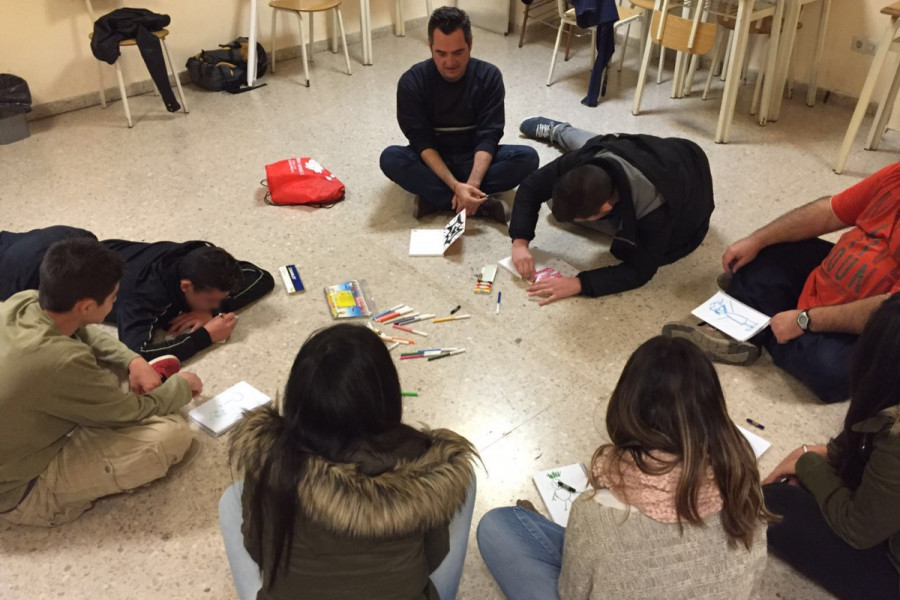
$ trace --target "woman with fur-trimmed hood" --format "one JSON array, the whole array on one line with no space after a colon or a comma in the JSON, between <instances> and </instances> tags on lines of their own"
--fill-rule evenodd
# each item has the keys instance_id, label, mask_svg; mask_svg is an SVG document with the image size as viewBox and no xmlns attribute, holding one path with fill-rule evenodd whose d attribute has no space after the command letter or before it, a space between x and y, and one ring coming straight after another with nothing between
<instances>
[{"instance_id":1,"label":"woman with fur-trimmed hood","mask_svg":"<svg viewBox=\"0 0 900 600\"><path fill-rule=\"evenodd\" d=\"M478 456L469 441L448 430L417 430L403 424L400 385L394 364L382 341L373 332L355 325L337 325L314 334L302 347L290 372L281 413L269 405L248 413L235 430L230 457L246 478L227 489L220 503L220 518L233 577L241 599L367 599L452 600L456 594L463 565L475 496L474 461Z\"/></svg>"}]
</instances>

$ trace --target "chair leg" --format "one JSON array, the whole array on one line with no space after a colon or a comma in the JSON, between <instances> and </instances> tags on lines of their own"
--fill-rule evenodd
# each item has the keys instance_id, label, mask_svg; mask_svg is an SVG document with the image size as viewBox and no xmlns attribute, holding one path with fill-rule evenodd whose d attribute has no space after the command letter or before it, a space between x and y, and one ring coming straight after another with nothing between
<instances>
[{"instance_id":1,"label":"chair leg","mask_svg":"<svg viewBox=\"0 0 900 600\"><path fill-rule=\"evenodd\" d=\"M170 57L165 39L161 39L161 44L164 52L164 56L176 85L181 102L182 108L185 114L189 113L186 102L181 83Z\"/></svg>"},{"instance_id":2,"label":"chair leg","mask_svg":"<svg viewBox=\"0 0 900 600\"><path fill-rule=\"evenodd\" d=\"M826 31L831 5L831 0L822 0L820 17L815 54L811 63L807 86L807 91L806 104L811 107L814 106L817 92L817 86L818 70L825 43Z\"/></svg>"},{"instance_id":3,"label":"chair leg","mask_svg":"<svg viewBox=\"0 0 900 600\"><path fill-rule=\"evenodd\" d=\"M123 75L120 63L117 59L115 63L115 67L119 88L127 122L129 128L133 128L133 124L132 120L125 87Z\"/></svg>"},{"instance_id":4,"label":"chair leg","mask_svg":"<svg viewBox=\"0 0 900 600\"><path fill-rule=\"evenodd\" d=\"M396 12L397 24L395 28L395 36L405 37L405 23L403 15L403 0L397 0L395 4L396 4Z\"/></svg>"},{"instance_id":5,"label":"chair leg","mask_svg":"<svg viewBox=\"0 0 900 600\"><path fill-rule=\"evenodd\" d=\"M772 40L770 39L765 48L759 64L760 65L754 88L753 96L750 113L752 115L757 115L759 110L760 101L763 85L763 81L765 78L770 76L768 70L765 66L767 62L768 56L772 51Z\"/></svg>"},{"instance_id":6,"label":"chair leg","mask_svg":"<svg viewBox=\"0 0 900 600\"><path fill-rule=\"evenodd\" d=\"M526 4L525 7L523 19L518 46L520 48L523 46L524 42L525 33L529 16L530 4Z\"/></svg>"},{"instance_id":7,"label":"chair leg","mask_svg":"<svg viewBox=\"0 0 900 600\"><path fill-rule=\"evenodd\" d=\"M428 14L429 19L430 17L433 12L432 1L430 0L426 0L426 7Z\"/></svg>"},{"instance_id":8,"label":"chair leg","mask_svg":"<svg viewBox=\"0 0 900 600\"><path fill-rule=\"evenodd\" d=\"M315 32L314 28L315 20L315 13L308 13L309 27L309 36L308 40L309 48L309 61L310 63L314 62L314 46L315 38L314 34Z\"/></svg>"},{"instance_id":9,"label":"chair leg","mask_svg":"<svg viewBox=\"0 0 900 600\"><path fill-rule=\"evenodd\" d=\"M566 48L565 52L564 61L568 61L570 58L570 54L572 42L573 32L573 26L568 24L567 29L567 37Z\"/></svg>"},{"instance_id":10,"label":"chair leg","mask_svg":"<svg viewBox=\"0 0 900 600\"><path fill-rule=\"evenodd\" d=\"M656 82L658 85L662 83L663 78L663 74L665 59L666 48L660 45L659 50L659 57L657 75Z\"/></svg>"},{"instance_id":11,"label":"chair leg","mask_svg":"<svg viewBox=\"0 0 900 600\"><path fill-rule=\"evenodd\" d=\"M299 26L301 42L301 51L304 73L306 87L310 87L310 82L308 60L308 54L305 36L305 26L302 14L299 12L295 12L299 20Z\"/></svg>"},{"instance_id":12,"label":"chair leg","mask_svg":"<svg viewBox=\"0 0 900 600\"><path fill-rule=\"evenodd\" d=\"M99 88L98 88L101 107L104 109L107 108L107 103L103 80L102 65L103 67L102 61L96 60L98 71L98 80Z\"/></svg>"},{"instance_id":13,"label":"chair leg","mask_svg":"<svg viewBox=\"0 0 900 600\"><path fill-rule=\"evenodd\" d=\"M343 46L348 75L352 75L347 44L341 10L337 6L334 10L339 27L342 44Z\"/></svg>"},{"instance_id":14,"label":"chair leg","mask_svg":"<svg viewBox=\"0 0 900 600\"><path fill-rule=\"evenodd\" d=\"M277 48L276 47L276 24L277 16L279 11L277 9L273 9L271 19L271 30L270 45L271 46L269 71L273 74L275 73Z\"/></svg>"},{"instance_id":15,"label":"chair leg","mask_svg":"<svg viewBox=\"0 0 900 600\"><path fill-rule=\"evenodd\" d=\"M730 59L734 44L734 31L732 30L727 33L728 37L724 59L719 74L719 79L725 83L727 74L727 66L730 62Z\"/></svg>"},{"instance_id":16,"label":"chair leg","mask_svg":"<svg viewBox=\"0 0 900 600\"><path fill-rule=\"evenodd\" d=\"M735 21L734 41L726 73L726 81L717 127L715 143L728 143L731 125L733 119L740 80L740 71L744 62L749 34L749 17L750 7L742 1L739 5Z\"/></svg>"},{"instance_id":17,"label":"chair leg","mask_svg":"<svg viewBox=\"0 0 900 600\"><path fill-rule=\"evenodd\" d=\"M559 26L555 44L552 57L546 85L549 86L551 85L556 62L557 55L561 41L563 33L564 23L561 22Z\"/></svg>"},{"instance_id":18,"label":"chair leg","mask_svg":"<svg viewBox=\"0 0 900 600\"><path fill-rule=\"evenodd\" d=\"M619 63L618 67L617 72L621 73L623 69L626 51L627 51L627 45L629 40L631 24L629 23L626 27L622 43L621 53L619 59Z\"/></svg>"},{"instance_id":19,"label":"chair leg","mask_svg":"<svg viewBox=\"0 0 900 600\"><path fill-rule=\"evenodd\" d=\"M339 10L336 6L336 10L332 11L331 26L330 24L331 32L330 40L331 48L331 53L336 54L339 49L338 33L339 27L338 18Z\"/></svg>"},{"instance_id":20,"label":"chair leg","mask_svg":"<svg viewBox=\"0 0 900 600\"><path fill-rule=\"evenodd\" d=\"M720 63L724 49L725 35L723 31L719 30L716 35L709 72L708 73L702 98L703 100L707 99L711 87L711 83L718 64Z\"/></svg>"},{"instance_id":21,"label":"chair leg","mask_svg":"<svg viewBox=\"0 0 900 600\"><path fill-rule=\"evenodd\" d=\"M687 74L682 92L682 96L690 96L693 90L694 82L696 77L696 73L699 67L700 59L700 55L692 54Z\"/></svg>"},{"instance_id":22,"label":"chair leg","mask_svg":"<svg viewBox=\"0 0 900 600\"><path fill-rule=\"evenodd\" d=\"M889 91L879 106L876 115L869 133L865 149L870 150L878 150L881 142L887 130L887 128L897 95L900 88L900 65L897 66Z\"/></svg>"},{"instance_id":23,"label":"chair leg","mask_svg":"<svg viewBox=\"0 0 900 600\"><path fill-rule=\"evenodd\" d=\"M648 35L644 47L636 88L632 114L636 116L639 115L643 91L654 45L653 43L652 36Z\"/></svg>"},{"instance_id":24,"label":"chair leg","mask_svg":"<svg viewBox=\"0 0 900 600\"><path fill-rule=\"evenodd\" d=\"M762 80L762 91L761 104L758 115L758 122L760 126L765 126L771 112L773 94L777 93L780 99L784 92L783 82L776 91L775 86L776 79L771 75L777 73L778 61L778 51L781 41L781 27L772 26L768 47L768 52L764 62L760 63L765 68L765 75ZM784 16L784 2L778 2L774 15L774 23L782 23ZM785 59L785 72L789 67L790 53Z\"/></svg>"}]
</instances>

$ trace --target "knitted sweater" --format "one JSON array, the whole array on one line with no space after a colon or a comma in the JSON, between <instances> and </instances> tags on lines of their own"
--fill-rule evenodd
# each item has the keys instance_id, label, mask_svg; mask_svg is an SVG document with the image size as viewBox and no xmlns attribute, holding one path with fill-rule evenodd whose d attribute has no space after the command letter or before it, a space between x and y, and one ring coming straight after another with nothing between
<instances>
[{"instance_id":1,"label":"knitted sweater","mask_svg":"<svg viewBox=\"0 0 900 600\"><path fill-rule=\"evenodd\" d=\"M707 519L705 528L685 524L682 535L677 524L667 524L652 520L633 508L628 512L602 505L585 494L573 504L566 532L562 566L558 587L561 600L606 600L612 598L620 600L737 600L749 598L762 577L767 555L765 528L762 522L750 551L740 545L731 549L718 514Z\"/></svg>"}]
</instances>

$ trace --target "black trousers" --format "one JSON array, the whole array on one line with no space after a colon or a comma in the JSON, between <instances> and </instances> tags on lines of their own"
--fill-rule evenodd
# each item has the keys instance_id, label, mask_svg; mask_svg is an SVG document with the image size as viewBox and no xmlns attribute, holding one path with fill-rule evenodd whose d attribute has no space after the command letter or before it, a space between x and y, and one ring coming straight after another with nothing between
<instances>
[{"instance_id":1,"label":"black trousers","mask_svg":"<svg viewBox=\"0 0 900 600\"><path fill-rule=\"evenodd\" d=\"M771 317L780 312L795 309L809 274L821 264L834 245L820 238L796 242L777 244L764 248L755 259L736 272L726 291L729 295ZM784 344L779 344L769 327L750 341L767 349L773 358L774 363L807 385L823 402L831 403L849 399L850 376L850 359L858 336L853 334L808 332Z\"/></svg>"},{"instance_id":2,"label":"black trousers","mask_svg":"<svg viewBox=\"0 0 900 600\"><path fill-rule=\"evenodd\" d=\"M771 511L783 517L782 522L769 524L767 535L769 550L774 554L842 600L897 600L900 596L900 575L889 558L887 541L867 550L856 550L838 536L827 523L814 497L804 488L783 483L763 486L766 507Z\"/></svg>"}]
</instances>

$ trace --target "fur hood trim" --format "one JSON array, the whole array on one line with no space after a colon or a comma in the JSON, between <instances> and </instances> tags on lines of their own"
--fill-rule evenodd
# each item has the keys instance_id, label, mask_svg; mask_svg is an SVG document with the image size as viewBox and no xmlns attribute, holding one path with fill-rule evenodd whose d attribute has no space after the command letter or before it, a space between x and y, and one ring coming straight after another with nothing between
<instances>
[{"instance_id":1,"label":"fur hood trim","mask_svg":"<svg viewBox=\"0 0 900 600\"><path fill-rule=\"evenodd\" d=\"M469 488L475 480L473 464L478 456L471 442L447 429L423 430L431 442L431 447L416 459L399 461L391 470L374 477L361 473L355 464L331 462L318 457L310 458L298 485L299 514L334 533L360 539L388 539L423 533L448 523L465 502ZM247 473L259 472L264 457L275 442L282 427L281 418L273 407L265 406L245 414L234 435L231 456L236 465Z\"/></svg>"}]
</instances>

